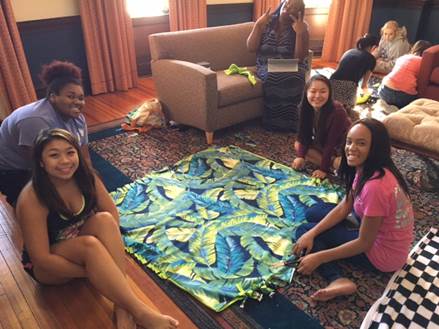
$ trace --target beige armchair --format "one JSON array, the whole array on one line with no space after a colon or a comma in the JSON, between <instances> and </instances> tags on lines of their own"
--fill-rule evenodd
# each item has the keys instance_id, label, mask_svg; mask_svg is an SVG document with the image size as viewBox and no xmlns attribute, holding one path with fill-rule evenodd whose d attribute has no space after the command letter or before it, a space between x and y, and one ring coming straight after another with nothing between
<instances>
[{"instance_id":1,"label":"beige armchair","mask_svg":"<svg viewBox=\"0 0 439 329\"><path fill-rule=\"evenodd\" d=\"M224 72L232 63L256 72L256 54L248 51L246 45L246 40L253 27L253 22L183 31L158 33L149 36L151 59L152 75L156 86L158 97L162 104L167 119L182 124L198 128L204 131L208 144L212 144L214 132L220 129L248 120L262 116L263 108L263 96L262 83L258 78L255 86L251 85L245 76L237 75L226 76ZM196 63L207 62L211 65L208 69ZM312 59L312 51L309 51L308 64Z\"/></svg>"},{"instance_id":2,"label":"beige armchair","mask_svg":"<svg viewBox=\"0 0 439 329\"><path fill-rule=\"evenodd\" d=\"M198 128L205 132L208 145L213 142L213 135L215 131L235 124L261 116L263 108L262 91L262 85L259 79L256 85L252 86L245 76L236 75L226 76L224 72L232 63L246 67L255 72L256 55L247 51L246 40L254 24L253 22L240 24L174 32L159 33L150 35L149 39L152 59L151 64L153 78L156 86L158 97L162 103L167 119L182 124ZM195 63L206 62L210 63L210 69Z\"/></svg>"}]
</instances>

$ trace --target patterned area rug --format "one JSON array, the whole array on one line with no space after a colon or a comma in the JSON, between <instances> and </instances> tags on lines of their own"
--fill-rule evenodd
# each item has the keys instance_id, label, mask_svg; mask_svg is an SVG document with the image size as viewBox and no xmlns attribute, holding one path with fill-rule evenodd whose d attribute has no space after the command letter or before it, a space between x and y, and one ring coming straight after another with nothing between
<instances>
[{"instance_id":1,"label":"patterned area rug","mask_svg":"<svg viewBox=\"0 0 439 329\"><path fill-rule=\"evenodd\" d=\"M281 306L291 305L293 310L300 309L328 328L359 328L363 318L370 306L383 292L390 276L364 272L345 266L348 274L357 284L359 288L358 293L348 298L338 298L326 303L313 304L309 297L312 292L326 284L317 273L310 276L295 275L292 284L279 290L273 298L265 298L261 303L248 301L244 308L234 305L220 313L214 315L185 295L179 295L179 290L162 280L160 284L175 300L180 301L181 308L195 319L201 328L287 328L291 323L283 326L281 321L286 312ZM147 173L173 164L187 156L198 152L206 148L204 133L194 129L168 129L154 130L145 135L123 133L92 142L91 146L94 151L132 180L143 177ZM290 165L294 158L293 145L295 138L294 134L269 132L263 130L259 122L255 121L222 130L214 135L218 146L234 145L282 164ZM410 186L411 196L416 216L416 242L432 228L437 226L439 207L439 194L422 191L416 186ZM424 163L412 152L399 149L392 149L394 161L405 176L410 171L424 168ZM258 315L266 320L264 325L261 321L256 322ZM305 173L309 173L315 168L308 166ZM301 328L311 328L312 324Z\"/></svg>"}]
</instances>

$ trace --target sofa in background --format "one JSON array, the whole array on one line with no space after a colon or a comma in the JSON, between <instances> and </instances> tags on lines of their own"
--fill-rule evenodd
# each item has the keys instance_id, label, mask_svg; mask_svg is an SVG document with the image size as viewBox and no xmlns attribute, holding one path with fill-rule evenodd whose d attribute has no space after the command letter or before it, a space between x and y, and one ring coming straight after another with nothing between
<instances>
[{"instance_id":1,"label":"sofa in background","mask_svg":"<svg viewBox=\"0 0 439 329\"><path fill-rule=\"evenodd\" d=\"M262 116L263 108L263 93L261 81L257 78L256 86L251 85L245 76L237 75L228 76L223 72L233 63L241 67L246 67L255 74L256 68L256 54L248 51L246 45L247 38L253 28L254 22L182 31L157 33L149 36L152 74L156 87L158 97L161 102L167 119L182 124L198 128L205 132L208 145L212 144L214 132L218 130L241 122ZM312 61L312 51L309 52L308 63ZM209 67L202 66L207 62Z\"/></svg>"},{"instance_id":2,"label":"sofa in background","mask_svg":"<svg viewBox=\"0 0 439 329\"><path fill-rule=\"evenodd\" d=\"M208 144L213 143L213 133L217 130L251 119L261 116L263 111L262 88L262 82L257 78L257 84L253 87L245 76L236 75L226 76L224 71L233 63L239 66L245 66L255 73L256 55L248 51L246 47L246 40L252 29L254 22L174 32L155 33L149 36L152 74L156 87L159 100L162 102L164 112L168 120L198 128L205 132ZM201 62L206 62L210 64L209 69L199 64Z\"/></svg>"},{"instance_id":3,"label":"sofa in background","mask_svg":"<svg viewBox=\"0 0 439 329\"><path fill-rule=\"evenodd\" d=\"M439 45L436 45L429 48L423 52L420 71L418 79L418 93L419 97L423 98L427 98L439 101Z\"/></svg>"}]
</instances>

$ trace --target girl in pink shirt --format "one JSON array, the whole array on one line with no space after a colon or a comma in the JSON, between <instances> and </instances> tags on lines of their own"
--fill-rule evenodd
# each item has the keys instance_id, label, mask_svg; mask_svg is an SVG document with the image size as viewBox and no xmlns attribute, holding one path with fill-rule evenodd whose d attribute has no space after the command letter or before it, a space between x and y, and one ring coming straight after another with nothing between
<instances>
[{"instance_id":1,"label":"girl in pink shirt","mask_svg":"<svg viewBox=\"0 0 439 329\"><path fill-rule=\"evenodd\" d=\"M402 56L397 59L395 65L390 73L383 78L382 87L379 92L380 98L390 105L394 105L400 108L405 106L417 98L417 81L420 70L422 52L431 46L430 42L423 40L418 40L413 46L410 51L410 53Z\"/></svg>"},{"instance_id":2,"label":"girl in pink shirt","mask_svg":"<svg viewBox=\"0 0 439 329\"><path fill-rule=\"evenodd\" d=\"M297 241L292 251L297 255L304 255L299 259L298 272L304 274L310 274L316 269L330 283L327 287L319 290L310 297L315 300L325 301L340 295L347 295L356 292L356 284L344 276L336 261L342 259L366 269L387 272L396 271L405 264L413 238L413 213L407 186L401 174L390 157L390 139L384 124L374 119L363 119L354 123L347 136L341 161L339 172L345 183L346 195L339 205L320 203L310 208L306 214L308 222L297 229ZM359 227L352 229L347 227L349 214L352 214L359 222Z\"/></svg>"}]
</instances>

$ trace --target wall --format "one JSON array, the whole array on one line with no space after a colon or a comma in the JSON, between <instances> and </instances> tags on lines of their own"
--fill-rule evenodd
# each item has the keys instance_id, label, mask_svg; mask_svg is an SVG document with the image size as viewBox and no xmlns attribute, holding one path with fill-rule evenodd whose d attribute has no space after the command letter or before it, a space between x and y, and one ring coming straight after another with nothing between
<instances>
[{"instance_id":1,"label":"wall","mask_svg":"<svg viewBox=\"0 0 439 329\"><path fill-rule=\"evenodd\" d=\"M85 93L89 94L89 77L83 37L80 18L79 16L70 16L68 17L55 18L22 22L17 23L23 44L24 49L28 62L32 78L38 97L44 96L45 89L38 77L42 65L49 63L55 59L73 62L82 69Z\"/></svg>"},{"instance_id":2,"label":"wall","mask_svg":"<svg viewBox=\"0 0 439 329\"><path fill-rule=\"evenodd\" d=\"M40 0L36 1L22 0L13 0L12 4L28 61L33 81L39 97L44 96L44 88L38 78L42 65L50 62L55 59L71 61L82 68L86 90L89 91L88 70L79 12L79 0ZM159 17L139 18L133 19L135 47L139 75L150 74L150 59L148 37L152 33L169 31L169 24L168 15ZM208 26L214 26L252 21L253 9L253 0L207 0L208 7L207 11ZM310 45L316 54L320 54L327 20L327 9L321 9L307 8L305 18L312 27L310 31Z\"/></svg>"},{"instance_id":3,"label":"wall","mask_svg":"<svg viewBox=\"0 0 439 329\"><path fill-rule=\"evenodd\" d=\"M40 0L36 1L22 0L13 0L12 5L25 52L28 62L32 78L38 97L42 97L45 93L45 89L38 77L42 65L50 62L56 59L70 61L76 64L82 69L85 91L89 94L89 87L88 70L86 58L79 11L79 0Z\"/></svg>"},{"instance_id":4,"label":"wall","mask_svg":"<svg viewBox=\"0 0 439 329\"><path fill-rule=\"evenodd\" d=\"M136 58L138 70L139 75L146 75L151 74L150 63L151 58L150 54L148 36L151 34L161 32L169 32L169 17L166 15L163 16L138 18L133 19L134 39L135 44Z\"/></svg>"},{"instance_id":5,"label":"wall","mask_svg":"<svg viewBox=\"0 0 439 329\"><path fill-rule=\"evenodd\" d=\"M37 1L21 0L12 0L13 7L27 57L33 81L39 97L44 96L44 88L38 78L39 73L42 65L56 59L71 61L82 68L86 90L89 91L88 70L79 15L79 0L41 0ZM150 60L148 35L153 33L169 31L169 24L168 15L159 17L139 18L133 19L135 49L139 75L145 75L150 74ZM216 26L251 21L253 13L253 0L207 0L208 7L207 12L208 26ZM307 8L305 18L312 27L310 31L310 46L318 56L321 52L327 19L328 9L321 9Z\"/></svg>"},{"instance_id":6,"label":"wall","mask_svg":"<svg viewBox=\"0 0 439 329\"><path fill-rule=\"evenodd\" d=\"M232 4L216 4L207 6L207 23L209 27L241 23L246 22L252 21L253 11L253 3L236 3Z\"/></svg>"},{"instance_id":7,"label":"wall","mask_svg":"<svg viewBox=\"0 0 439 329\"><path fill-rule=\"evenodd\" d=\"M439 24L438 25L439 19L439 0L431 1L425 5L423 12L421 16L418 31L417 40L421 39L428 40L435 44L439 44L439 32L438 28Z\"/></svg>"},{"instance_id":8,"label":"wall","mask_svg":"<svg viewBox=\"0 0 439 329\"><path fill-rule=\"evenodd\" d=\"M88 71L81 25L79 14L79 0L40 0L36 1L22 0L13 0L12 4L20 33L22 38L31 73L37 92L40 97L45 93L38 76L42 65L56 59L72 61L82 68L86 90L88 90ZM385 21L395 19L407 28L410 41L425 39L437 44L439 43L439 34L437 29L439 18L439 0L374 0L370 31L377 34ZM169 23L168 16L133 19L136 54L138 66L138 71L140 75L150 74L150 61L148 35L152 33L169 31ZM253 0L207 0L208 8L208 25L212 26L244 22L252 20ZM305 18L310 26L310 46L318 57L321 52L327 21L328 8L306 8Z\"/></svg>"},{"instance_id":9,"label":"wall","mask_svg":"<svg viewBox=\"0 0 439 329\"><path fill-rule=\"evenodd\" d=\"M414 43L416 40L425 39L437 44L439 41L439 33L437 28L439 17L439 0L375 0L374 2L370 27L370 32L380 35L379 34L380 29L385 22L389 20L396 20L401 25L407 27L409 43Z\"/></svg>"},{"instance_id":10,"label":"wall","mask_svg":"<svg viewBox=\"0 0 439 329\"><path fill-rule=\"evenodd\" d=\"M63 17L74 16L79 15L79 0L40 0L36 1L22 0L12 0L12 5L14 12L17 23L18 22L37 20Z\"/></svg>"}]
</instances>

